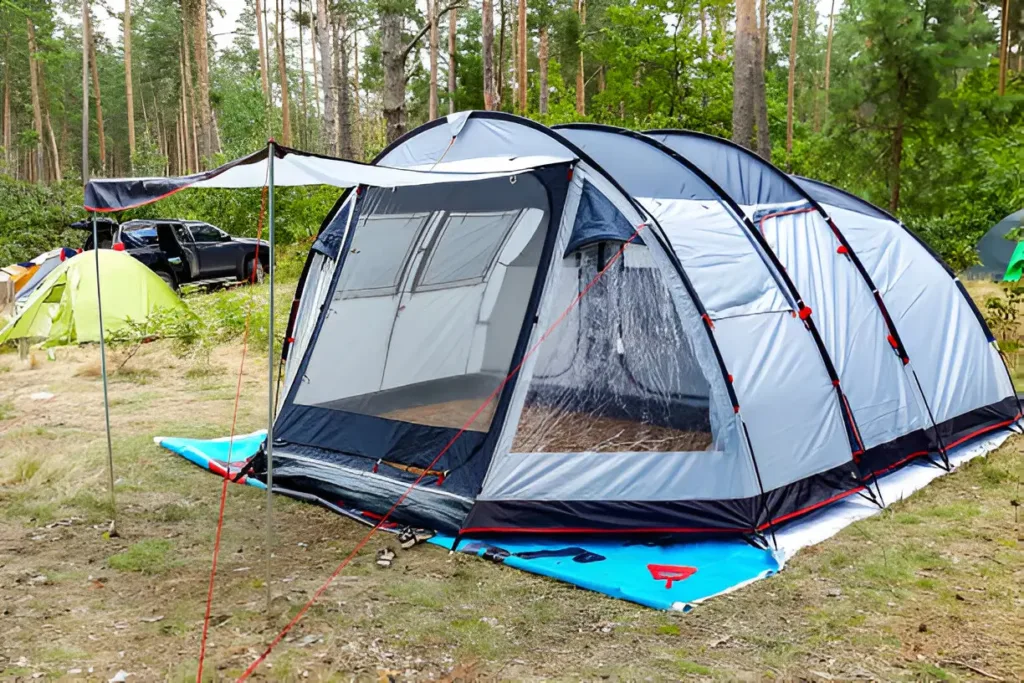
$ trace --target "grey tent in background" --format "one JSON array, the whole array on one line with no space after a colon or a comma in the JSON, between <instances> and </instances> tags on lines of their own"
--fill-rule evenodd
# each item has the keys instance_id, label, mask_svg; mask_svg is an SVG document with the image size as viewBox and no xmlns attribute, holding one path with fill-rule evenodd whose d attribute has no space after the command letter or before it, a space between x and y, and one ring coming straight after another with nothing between
<instances>
[{"instance_id":1,"label":"grey tent in background","mask_svg":"<svg viewBox=\"0 0 1024 683\"><path fill-rule=\"evenodd\" d=\"M1006 235L1013 229L1024 227L1024 208L1006 217L989 230L978 242L977 247L980 263L967 269L962 275L967 279L989 279L999 281L1003 279L1018 244L1016 240L1006 239Z\"/></svg>"}]
</instances>

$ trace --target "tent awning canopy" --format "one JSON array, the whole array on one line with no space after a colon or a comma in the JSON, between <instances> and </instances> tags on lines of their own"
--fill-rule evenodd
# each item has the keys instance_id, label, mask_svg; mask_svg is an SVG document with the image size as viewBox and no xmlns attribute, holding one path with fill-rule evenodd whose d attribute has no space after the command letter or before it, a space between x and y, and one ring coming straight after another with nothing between
<instances>
[{"instance_id":1,"label":"tent awning canopy","mask_svg":"<svg viewBox=\"0 0 1024 683\"><path fill-rule=\"evenodd\" d=\"M494 157L491 163L473 165L472 170L460 171L398 168L374 165L304 152L275 144L271 145L274 151L274 186L328 185L343 188L361 185L380 187L398 187L474 181L510 175L555 164L574 163L574 159L532 156L516 157ZM95 212L110 212L139 207L159 200L189 187L234 189L263 187L269 183L269 146L212 170L187 176L107 179L93 179L85 187L84 209Z\"/></svg>"}]
</instances>

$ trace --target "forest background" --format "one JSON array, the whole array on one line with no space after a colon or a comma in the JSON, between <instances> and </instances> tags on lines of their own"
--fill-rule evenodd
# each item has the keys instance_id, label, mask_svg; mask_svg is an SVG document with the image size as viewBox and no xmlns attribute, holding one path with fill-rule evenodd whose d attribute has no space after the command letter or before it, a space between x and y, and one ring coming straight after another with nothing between
<instances>
[{"instance_id":1,"label":"forest background","mask_svg":"<svg viewBox=\"0 0 1024 683\"><path fill-rule=\"evenodd\" d=\"M887 208L926 240L956 269L972 264L976 239L1000 218L1024 206L1024 0L540 0L269 0L133 0L114 5L109 0L0 0L0 264L22 260L59 245L77 246L81 239L66 224L81 218L82 132L87 127L89 172L94 176L185 174L212 167L261 147L269 137L301 149L369 161L389 142L423 122L456 110L498 109L545 122L593 121L632 128L679 127L723 136L749 147L787 171L825 180ZM196 191L119 217L162 215L212 220L236 235L255 234L259 204L258 191ZM278 236L287 244L313 235L338 192L328 187L280 191ZM83 45L88 54L89 119L83 128Z\"/></svg>"}]
</instances>

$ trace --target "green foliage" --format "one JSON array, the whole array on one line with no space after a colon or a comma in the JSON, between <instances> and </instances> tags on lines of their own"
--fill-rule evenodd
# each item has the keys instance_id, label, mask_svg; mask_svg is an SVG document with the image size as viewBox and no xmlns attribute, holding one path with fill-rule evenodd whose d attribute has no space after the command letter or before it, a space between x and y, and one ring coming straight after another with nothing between
<instances>
[{"instance_id":1,"label":"green foliage","mask_svg":"<svg viewBox=\"0 0 1024 683\"><path fill-rule=\"evenodd\" d=\"M1003 286L1003 296L989 296L984 300L985 318L986 322L997 338L1000 349L1005 352L1016 352L1021 346L1021 337L1019 327L1019 317L1024 299L1024 285Z\"/></svg>"},{"instance_id":2,"label":"green foliage","mask_svg":"<svg viewBox=\"0 0 1024 683\"><path fill-rule=\"evenodd\" d=\"M84 240L83 233L67 228L68 224L82 217L82 188L73 182L49 185L37 185L14 180L0 175L0 265L27 260L42 252L61 246L78 247Z\"/></svg>"},{"instance_id":3,"label":"green foliage","mask_svg":"<svg viewBox=\"0 0 1024 683\"><path fill-rule=\"evenodd\" d=\"M824 93L828 18L821 3L799 3L793 152L785 151L791 0L767 0L768 32L765 79L773 158L784 169L833 183L893 212L958 270L976 262L975 241L995 222L1024 205L1024 76L1015 66L1019 52L1013 53L1007 95L997 95L998 3L969 0L847 0L837 4L828 94ZM634 128L677 127L731 136L734 6L732 0L588 0L583 23L572 0L555 0L528 5L528 110L544 124L593 121ZM183 90L179 60L182 40L181 5L175 0L136 0L132 7L136 150L129 159L122 44L118 31L99 30L96 47L107 144L107 157L100 160L95 119L87 145L94 175L164 175L175 147ZM411 0L338 0L329 9L359 35L359 92L351 94L356 156L369 160L387 144L380 110L382 84L380 18L386 12L403 17L402 43L408 43L406 113L410 130L427 121L429 85L426 38L413 39L424 24L423 6ZM210 95L222 149L207 165L247 154L283 132L276 41L268 45L272 101L266 101L261 84L253 6L244 4L232 38L210 50ZM21 2L35 25L44 104L50 118L65 178L78 178L81 143L81 29L76 7L27 0ZM83 235L65 230L66 224L80 217L81 192L75 181L41 188L0 177L0 265L29 258L56 246L79 246ZM33 123L24 14L0 4L4 85L11 89L11 142L0 156L0 174L18 175L40 140ZM116 217L177 217L207 220L236 235L253 236L259 231L260 191L194 190ZM291 4L285 53L290 91L293 145L322 152L310 60L311 6L299 17ZM482 109L481 4L461 3L457 13L455 110ZM305 244L340 193L333 189L283 188L277 192L277 245ZM504 89L499 107L515 111L516 3L495 2L495 66ZM548 112L539 116L539 27L549 32ZM439 111L448 112L447 16L441 19ZM1024 30L1018 0L1011 0L1010 44L1020 51ZM576 112L576 78L581 56L587 114ZM296 23L304 25L305 64L300 67ZM303 67L310 98L300 98ZM41 141L50 156L48 130ZM97 18L111 11L96 6Z\"/></svg>"}]
</instances>

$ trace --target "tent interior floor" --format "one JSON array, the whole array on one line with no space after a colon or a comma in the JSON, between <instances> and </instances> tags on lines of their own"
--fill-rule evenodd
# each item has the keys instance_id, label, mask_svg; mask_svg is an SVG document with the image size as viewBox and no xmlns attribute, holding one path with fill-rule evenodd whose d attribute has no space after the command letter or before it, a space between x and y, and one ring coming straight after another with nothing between
<instances>
[{"instance_id":1,"label":"tent interior floor","mask_svg":"<svg viewBox=\"0 0 1024 683\"><path fill-rule=\"evenodd\" d=\"M1024 614L1020 567L1024 566L1024 532L1012 506L1024 474L1024 439L1012 438L1000 450L936 481L905 501L795 556L780 575L716 598L685 614L660 612L425 544L403 552L393 537L376 537L273 653L263 674L270 679L322 680L447 677L468 680L563 678L771 678L977 679L977 669L1009 681L1024 677ZM219 346L210 366L172 356L167 341L146 345L112 378L111 395L120 538L102 537L110 516L105 489L102 403L96 347L59 348L52 363L39 351L33 364L0 354L0 678L45 676L107 680L123 669L135 680L194 679L220 489L216 478L153 444L154 434L222 436L231 418L240 345ZM276 497L272 616L265 615L263 491L234 485L229 491L206 669L224 680L240 673L365 533L366 528L316 506ZM237 431L243 434L265 426L265 366L250 350ZM391 569L378 569L373 551L388 545L398 552ZM29 398L41 390L55 394L49 401Z\"/></svg>"}]
</instances>

